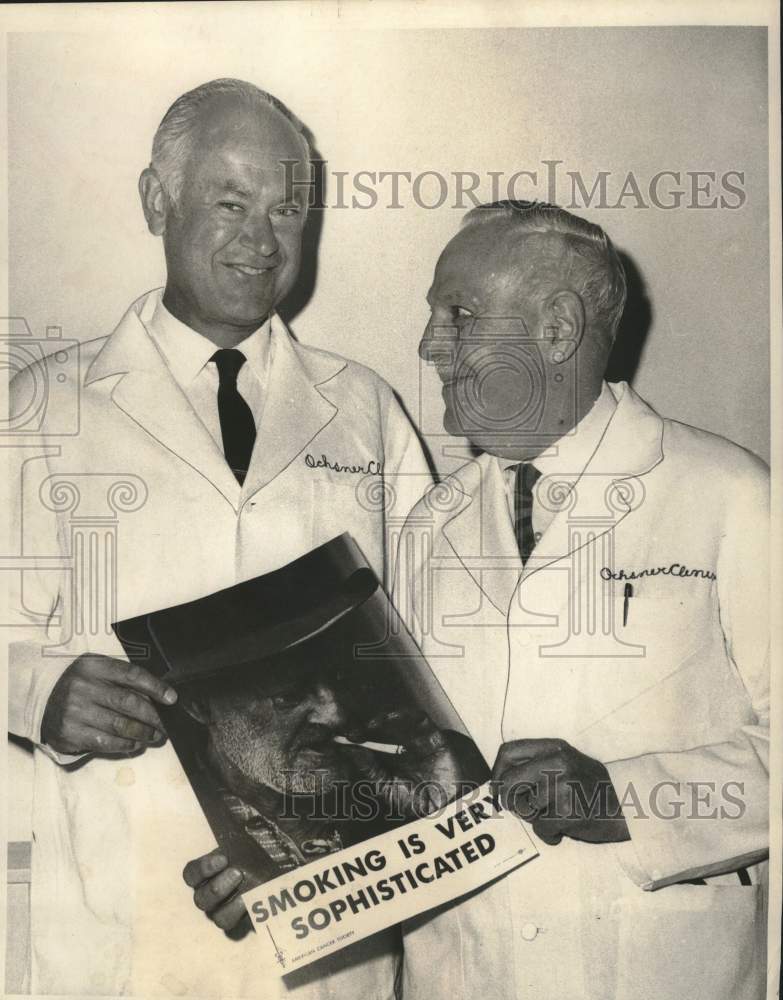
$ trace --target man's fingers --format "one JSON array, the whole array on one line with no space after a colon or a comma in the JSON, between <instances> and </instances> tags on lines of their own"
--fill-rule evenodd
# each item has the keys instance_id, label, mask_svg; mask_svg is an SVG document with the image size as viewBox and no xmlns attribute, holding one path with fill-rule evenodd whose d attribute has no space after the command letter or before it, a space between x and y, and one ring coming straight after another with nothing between
<instances>
[{"instance_id":1,"label":"man's fingers","mask_svg":"<svg viewBox=\"0 0 783 1000\"><path fill-rule=\"evenodd\" d=\"M236 894L243 882L244 877L240 871L233 867L229 868L227 859L219 848L190 862L183 869L183 879L194 891L194 901L196 906L207 914L212 922L230 936L239 938L252 928L245 906L240 896Z\"/></svg>"},{"instance_id":2,"label":"man's fingers","mask_svg":"<svg viewBox=\"0 0 783 1000\"><path fill-rule=\"evenodd\" d=\"M504 771L510 767L544 756L548 756L567 749L569 745L563 739L528 739L511 741L503 744L498 752L492 771L492 779L499 779Z\"/></svg>"},{"instance_id":3,"label":"man's fingers","mask_svg":"<svg viewBox=\"0 0 783 1000\"><path fill-rule=\"evenodd\" d=\"M149 672L110 657L84 653L71 663L57 681L47 702L41 724L42 741L58 752L82 754L87 753L117 754L133 752L149 744L159 744L166 735L149 698L157 698L172 704L177 695Z\"/></svg>"},{"instance_id":4,"label":"man's fingers","mask_svg":"<svg viewBox=\"0 0 783 1000\"><path fill-rule=\"evenodd\" d=\"M127 738L110 734L93 728L89 726L82 726L73 738L68 738L77 749L73 752L83 753L88 752L96 752L102 754L127 754L135 752L145 746L141 742Z\"/></svg>"},{"instance_id":5,"label":"man's fingers","mask_svg":"<svg viewBox=\"0 0 783 1000\"><path fill-rule=\"evenodd\" d=\"M128 688L110 684L102 683L96 686L94 693L94 699L96 703L118 714L145 724L150 728L157 730L161 735L165 732L157 712L147 697Z\"/></svg>"},{"instance_id":6,"label":"man's fingers","mask_svg":"<svg viewBox=\"0 0 783 1000\"><path fill-rule=\"evenodd\" d=\"M99 705L91 705L82 712L84 724L91 729L96 730L109 736L137 742L151 743L157 741L164 734L154 727L103 708Z\"/></svg>"},{"instance_id":7,"label":"man's fingers","mask_svg":"<svg viewBox=\"0 0 783 1000\"><path fill-rule=\"evenodd\" d=\"M539 790L534 773L527 768L507 768L502 779L494 782L500 797L501 803L506 810L513 812L521 818L529 822L533 820L538 814L540 807L537 796ZM533 774L532 778L526 777L529 773Z\"/></svg>"},{"instance_id":8,"label":"man's fingers","mask_svg":"<svg viewBox=\"0 0 783 1000\"><path fill-rule=\"evenodd\" d=\"M530 821L542 812L555 812L558 787L558 778L562 776L556 765L557 752L527 760L515 766L507 766L494 780L504 807L514 812L523 819Z\"/></svg>"},{"instance_id":9,"label":"man's fingers","mask_svg":"<svg viewBox=\"0 0 783 1000\"><path fill-rule=\"evenodd\" d=\"M189 887L195 888L227 867L228 861L224 854L218 848L206 855L202 856L187 863L183 871L183 879Z\"/></svg>"},{"instance_id":10,"label":"man's fingers","mask_svg":"<svg viewBox=\"0 0 783 1000\"><path fill-rule=\"evenodd\" d=\"M384 782L390 782L394 780L394 775L381 764L381 756L364 747L344 745L340 747L341 754L350 759L353 765L365 781L379 785Z\"/></svg>"},{"instance_id":11,"label":"man's fingers","mask_svg":"<svg viewBox=\"0 0 783 1000\"><path fill-rule=\"evenodd\" d=\"M545 843L553 846L559 844L565 834L562 828L562 822L558 819L553 819L541 817L533 821L532 826L534 834Z\"/></svg>"},{"instance_id":12,"label":"man's fingers","mask_svg":"<svg viewBox=\"0 0 783 1000\"><path fill-rule=\"evenodd\" d=\"M242 881L242 874L236 868L228 868L204 882L194 892L194 900L197 907L206 912L210 913L225 903L236 890Z\"/></svg>"},{"instance_id":13,"label":"man's fingers","mask_svg":"<svg viewBox=\"0 0 783 1000\"><path fill-rule=\"evenodd\" d=\"M248 916L246 908L240 896L238 896L219 907L209 914L209 918L214 922L216 926L227 932L232 930Z\"/></svg>"},{"instance_id":14,"label":"man's fingers","mask_svg":"<svg viewBox=\"0 0 783 1000\"><path fill-rule=\"evenodd\" d=\"M129 688L154 700L165 705L173 705L177 699L176 691L167 684L142 667L106 657L96 658L99 664L96 673L98 678L107 682Z\"/></svg>"},{"instance_id":15,"label":"man's fingers","mask_svg":"<svg viewBox=\"0 0 783 1000\"><path fill-rule=\"evenodd\" d=\"M551 779L553 773L556 769L555 765L556 759L554 755L549 754L542 756L523 760L515 764L509 764L501 771L493 772L493 781L499 785L509 787L514 784L534 785L540 782L544 784Z\"/></svg>"}]
</instances>

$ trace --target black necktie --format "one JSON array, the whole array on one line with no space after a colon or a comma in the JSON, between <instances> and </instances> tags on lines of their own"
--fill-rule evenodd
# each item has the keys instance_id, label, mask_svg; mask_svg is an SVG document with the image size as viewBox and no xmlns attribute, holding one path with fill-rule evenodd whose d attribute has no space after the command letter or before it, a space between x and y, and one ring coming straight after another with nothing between
<instances>
[{"instance_id":1,"label":"black necktie","mask_svg":"<svg viewBox=\"0 0 783 1000\"><path fill-rule=\"evenodd\" d=\"M533 492L535 484L541 474L531 463L521 463L515 467L514 502L514 525L519 551L524 566L535 546L535 539L532 520L533 508Z\"/></svg>"},{"instance_id":2,"label":"black necktie","mask_svg":"<svg viewBox=\"0 0 783 1000\"><path fill-rule=\"evenodd\" d=\"M224 454L227 461L240 485L243 484L250 462L256 435L255 422L250 408L239 392L237 386L237 378L240 370L246 359L240 350L233 349L220 349L209 359L215 363L219 374L218 407Z\"/></svg>"}]
</instances>

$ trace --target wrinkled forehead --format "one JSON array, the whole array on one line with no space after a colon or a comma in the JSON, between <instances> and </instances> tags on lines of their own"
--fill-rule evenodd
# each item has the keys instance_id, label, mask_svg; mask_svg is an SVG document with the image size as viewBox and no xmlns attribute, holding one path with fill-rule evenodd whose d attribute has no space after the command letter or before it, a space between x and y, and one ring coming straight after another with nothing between
<instances>
[{"instance_id":1,"label":"wrinkled forehead","mask_svg":"<svg viewBox=\"0 0 783 1000\"><path fill-rule=\"evenodd\" d=\"M459 232L447 245L437 263L431 291L431 296L447 298L459 295L471 297L477 302L499 297L505 299L523 294L527 279L544 271L550 273L554 279L565 273L568 258L567 247L561 234L523 231L511 220L498 218L468 226Z\"/></svg>"}]
</instances>

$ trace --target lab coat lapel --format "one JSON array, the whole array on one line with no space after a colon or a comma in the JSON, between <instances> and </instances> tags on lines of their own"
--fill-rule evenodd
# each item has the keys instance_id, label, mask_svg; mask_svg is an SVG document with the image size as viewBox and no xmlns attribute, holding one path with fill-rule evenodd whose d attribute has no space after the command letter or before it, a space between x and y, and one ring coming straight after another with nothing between
<instances>
[{"instance_id":1,"label":"lab coat lapel","mask_svg":"<svg viewBox=\"0 0 783 1000\"><path fill-rule=\"evenodd\" d=\"M523 579L550 564L597 542L642 505L644 498L644 487L641 478L662 460L663 421L625 382L609 386L619 403L601 441L581 474L569 476L548 475L541 478L535 489L539 503L557 512L524 569Z\"/></svg>"},{"instance_id":2,"label":"lab coat lapel","mask_svg":"<svg viewBox=\"0 0 783 1000\"><path fill-rule=\"evenodd\" d=\"M154 308L155 294L151 293L131 307L96 357L85 378L86 387L112 375L121 375L110 395L115 404L159 443L197 471L215 487L236 510L239 505L240 487L227 464L222 451L215 442L171 374L164 360L144 327L142 320L150 317Z\"/></svg>"},{"instance_id":3,"label":"lab coat lapel","mask_svg":"<svg viewBox=\"0 0 783 1000\"><path fill-rule=\"evenodd\" d=\"M443 533L460 561L479 587L501 614L505 616L522 568L520 557L508 510L502 474L497 461L485 453L456 473L452 480L464 496L464 501L456 513L443 527Z\"/></svg>"},{"instance_id":4,"label":"lab coat lapel","mask_svg":"<svg viewBox=\"0 0 783 1000\"><path fill-rule=\"evenodd\" d=\"M271 355L267 395L252 457L244 487L244 495L248 497L264 487L284 470L337 414L338 409L320 388L345 367L346 361L331 355L302 347L294 342L281 320L273 315Z\"/></svg>"}]
</instances>

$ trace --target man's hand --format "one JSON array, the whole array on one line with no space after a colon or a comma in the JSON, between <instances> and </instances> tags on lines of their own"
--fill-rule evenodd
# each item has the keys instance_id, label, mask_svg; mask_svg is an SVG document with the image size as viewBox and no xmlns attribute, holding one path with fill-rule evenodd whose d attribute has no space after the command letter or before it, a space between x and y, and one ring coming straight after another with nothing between
<instances>
[{"instance_id":1,"label":"man's hand","mask_svg":"<svg viewBox=\"0 0 783 1000\"><path fill-rule=\"evenodd\" d=\"M227 858L217 849L208 854L189 862L183 870L183 880L194 890L194 904L207 914L213 923L235 939L242 937L253 927L241 896L237 894L240 884L245 892L249 887L240 870L234 867L229 868Z\"/></svg>"},{"instance_id":2,"label":"man's hand","mask_svg":"<svg viewBox=\"0 0 783 1000\"><path fill-rule=\"evenodd\" d=\"M69 754L97 753L104 754L130 753L165 740L165 733L153 702L171 706L177 699L176 691L144 669L107 656L83 654L70 664L56 683L45 708L41 730L43 742L57 752Z\"/></svg>"},{"instance_id":3,"label":"man's hand","mask_svg":"<svg viewBox=\"0 0 783 1000\"><path fill-rule=\"evenodd\" d=\"M619 842L630 839L626 823L607 769L602 763L579 752L562 739L528 739L505 743L500 749L492 773L493 781L497 784L503 805L531 824L535 834L547 844L558 844L563 836L593 843Z\"/></svg>"}]
</instances>

